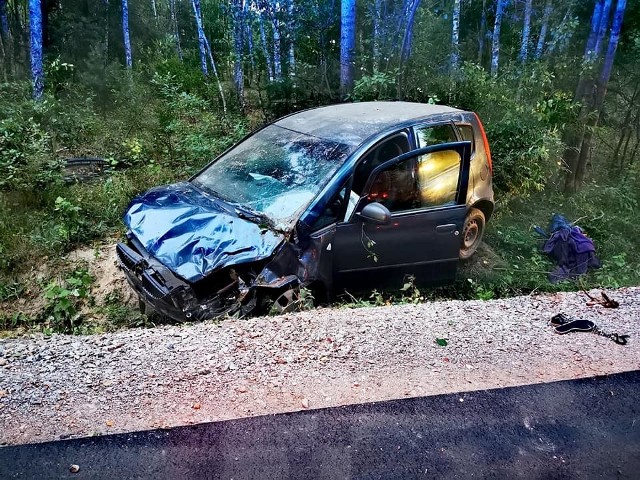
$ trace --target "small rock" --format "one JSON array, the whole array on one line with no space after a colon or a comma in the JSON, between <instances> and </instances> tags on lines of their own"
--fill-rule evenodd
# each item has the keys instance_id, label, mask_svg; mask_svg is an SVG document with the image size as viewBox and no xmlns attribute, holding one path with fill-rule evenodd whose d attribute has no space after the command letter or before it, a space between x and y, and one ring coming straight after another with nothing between
<instances>
[{"instance_id":1,"label":"small rock","mask_svg":"<svg viewBox=\"0 0 640 480\"><path fill-rule=\"evenodd\" d=\"M309 407L309 400L307 398L303 398L301 402L302 407L306 409L310 408Z\"/></svg>"},{"instance_id":2,"label":"small rock","mask_svg":"<svg viewBox=\"0 0 640 480\"><path fill-rule=\"evenodd\" d=\"M8 361L4 358L0 358L0 366L4 366L8 364Z\"/></svg>"},{"instance_id":3,"label":"small rock","mask_svg":"<svg viewBox=\"0 0 640 480\"><path fill-rule=\"evenodd\" d=\"M248 391L247 387L243 386L237 388L237 392L242 393L246 393Z\"/></svg>"},{"instance_id":4,"label":"small rock","mask_svg":"<svg viewBox=\"0 0 640 480\"><path fill-rule=\"evenodd\" d=\"M70 464L69 470L71 473L75 473L79 472L80 468L78 465L74 464L72 464L71 466Z\"/></svg>"},{"instance_id":5,"label":"small rock","mask_svg":"<svg viewBox=\"0 0 640 480\"><path fill-rule=\"evenodd\" d=\"M192 408L195 410L199 410L201 408L201 404L200 403L196 403L192 405Z\"/></svg>"}]
</instances>

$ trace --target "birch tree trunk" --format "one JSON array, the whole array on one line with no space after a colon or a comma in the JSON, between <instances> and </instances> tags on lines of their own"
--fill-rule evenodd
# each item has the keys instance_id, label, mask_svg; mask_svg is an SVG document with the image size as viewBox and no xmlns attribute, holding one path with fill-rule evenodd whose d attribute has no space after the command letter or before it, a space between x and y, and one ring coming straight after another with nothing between
<instances>
[{"instance_id":1,"label":"birch tree trunk","mask_svg":"<svg viewBox=\"0 0 640 480\"><path fill-rule=\"evenodd\" d=\"M280 10L280 6L278 0L271 0L271 15L273 35L273 55L274 75L275 81L281 81L282 79L281 44L281 37L279 16Z\"/></svg>"},{"instance_id":2,"label":"birch tree trunk","mask_svg":"<svg viewBox=\"0 0 640 480\"><path fill-rule=\"evenodd\" d=\"M244 26L244 36L245 36L247 45L249 58L251 66L251 71L249 75L249 84L252 84L252 80L256 75L255 52L252 26L253 24L252 13L249 9L248 1L244 0L243 4Z\"/></svg>"},{"instance_id":3,"label":"birch tree trunk","mask_svg":"<svg viewBox=\"0 0 640 480\"><path fill-rule=\"evenodd\" d=\"M540 59L543 53L546 42L546 36L547 34L549 21L553 8L552 0L547 0L543 13L542 23L535 53L535 58Z\"/></svg>"},{"instance_id":4,"label":"birch tree trunk","mask_svg":"<svg viewBox=\"0 0 640 480\"><path fill-rule=\"evenodd\" d=\"M244 95L244 80L243 61L244 39L244 11L243 0L235 0L231 6L232 13L233 31L234 57L234 83L239 104L243 111L245 106Z\"/></svg>"},{"instance_id":5,"label":"birch tree trunk","mask_svg":"<svg viewBox=\"0 0 640 480\"><path fill-rule=\"evenodd\" d=\"M461 0L454 0L453 12L452 21L452 39L451 52L450 67L452 72L456 71L459 66L459 28L460 24L461 4Z\"/></svg>"},{"instance_id":6,"label":"birch tree trunk","mask_svg":"<svg viewBox=\"0 0 640 480\"><path fill-rule=\"evenodd\" d=\"M529 45L530 29L531 16L532 10L532 0L525 0L525 8L524 15L522 36L520 54L519 56L522 63L526 63L528 56Z\"/></svg>"},{"instance_id":7,"label":"birch tree trunk","mask_svg":"<svg viewBox=\"0 0 640 480\"><path fill-rule=\"evenodd\" d=\"M264 25L263 15L263 11L260 11L258 15L259 26L261 43L264 56L266 61L268 77L270 82L274 82L274 70L272 61L267 44L266 35Z\"/></svg>"},{"instance_id":8,"label":"birch tree trunk","mask_svg":"<svg viewBox=\"0 0 640 480\"><path fill-rule=\"evenodd\" d=\"M508 0L497 0L496 14L493 32L491 61L491 73L493 76L497 76L499 65L500 43L500 34L502 21Z\"/></svg>"},{"instance_id":9,"label":"birch tree trunk","mask_svg":"<svg viewBox=\"0 0 640 480\"><path fill-rule=\"evenodd\" d=\"M592 14L590 32L585 47L582 64L582 73L579 79L574 98L575 102L582 102L576 123L576 125L568 127L563 139L566 146L563 157L566 170L565 177L564 192L571 193L575 192L578 186L576 182L576 173L581 152L584 135L584 126L587 122L589 111L588 105L583 101L588 88L593 88L593 83L588 80L591 68L595 58L594 51L596 43L603 12L604 0L597 0Z\"/></svg>"},{"instance_id":10,"label":"birch tree trunk","mask_svg":"<svg viewBox=\"0 0 640 480\"><path fill-rule=\"evenodd\" d=\"M0 34L5 40L9 33L9 27L6 7L7 5L7 0L0 0Z\"/></svg>"},{"instance_id":11,"label":"birch tree trunk","mask_svg":"<svg viewBox=\"0 0 640 480\"><path fill-rule=\"evenodd\" d=\"M597 127L604 104L607 89L612 70L616 52L620 37L626 6L626 0L618 0L610 32L608 45L601 72L597 82L595 98L593 102L593 107L588 117L588 121L581 147L579 158L575 173L575 181L576 189L583 185L588 160L590 156L594 129ZM603 12L603 19L599 25L602 25L605 16L604 12L608 13L606 3Z\"/></svg>"},{"instance_id":12,"label":"birch tree trunk","mask_svg":"<svg viewBox=\"0 0 640 480\"><path fill-rule=\"evenodd\" d=\"M125 55L125 63L127 68L130 69L132 68L132 56L130 40L129 29L129 19L128 4L128 0L121 0L122 8L122 24L124 45Z\"/></svg>"},{"instance_id":13,"label":"birch tree trunk","mask_svg":"<svg viewBox=\"0 0 640 480\"><path fill-rule=\"evenodd\" d=\"M9 42L9 37L10 33L6 8L7 0L0 0L0 53L2 56L2 69L4 82L7 83L8 79L7 73L10 67L9 65L13 63L10 59L9 56L10 49L8 44Z\"/></svg>"},{"instance_id":14,"label":"birch tree trunk","mask_svg":"<svg viewBox=\"0 0 640 480\"><path fill-rule=\"evenodd\" d=\"M486 0L483 0L481 19L479 32L478 45L478 56L477 63L481 65L483 60L486 31L487 20L486 7Z\"/></svg>"},{"instance_id":15,"label":"birch tree trunk","mask_svg":"<svg viewBox=\"0 0 640 480\"><path fill-rule=\"evenodd\" d=\"M154 20L156 23L157 25L158 18L156 2L155 0L151 0L151 3Z\"/></svg>"},{"instance_id":16,"label":"birch tree trunk","mask_svg":"<svg viewBox=\"0 0 640 480\"><path fill-rule=\"evenodd\" d=\"M201 11L200 0L192 0L192 5L196 22L196 26L198 34L198 39L202 71L204 76L208 79L209 73L207 62L207 55L208 57L215 77L225 115L227 111L226 102L223 89L219 78L216 65L210 45L204 31Z\"/></svg>"},{"instance_id":17,"label":"birch tree trunk","mask_svg":"<svg viewBox=\"0 0 640 480\"><path fill-rule=\"evenodd\" d=\"M294 0L289 0L287 5L288 21L288 42L289 46L288 53L288 73L289 77L295 85L295 48L294 50L295 42L295 29L296 27L294 15Z\"/></svg>"},{"instance_id":18,"label":"birch tree trunk","mask_svg":"<svg viewBox=\"0 0 640 480\"><path fill-rule=\"evenodd\" d=\"M171 23L175 40L175 44L176 50L178 56L181 61L183 60L183 55L181 47L180 36L180 32L177 17L176 9L175 0L169 0Z\"/></svg>"},{"instance_id":19,"label":"birch tree trunk","mask_svg":"<svg viewBox=\"0 0 640 480\"><path fill-rule=\"evenodd\" d=\"M343 99L352 91L354 79L355 53L355 36L356 4L355 0L341 0L340 58L340 83L341 95Z\"/></svg>"},{"instance_id":20,"label":"birch tree trunk","mask_svg":"<svg viewBox=\"0 0 640 480\"><path fill-rule=\"evenodd\" d=\"M373 20L373 31L372 54L372 68L374 73L378 72L380 65L380 48L381 44L380 41L382 25L381 26L382 0L374 0L372 16Z\"/></svg>"},{"instance_id":21,"label":"birch tree trunk","mask_svg":"<svg viewBox=\"0 0 640 480\"><path fill-rule=\"evenodd\" d=\"M413 29L415 14L420 3L420 0L409 0L409 5L406 11L405 23L406 25L403 41L401 53L401 59L402 63L406 62L410 56L412 47Z\"/></svg>"},{"instance_id":22,"label":"birch tree trunk","mask_svg":"<svg viewBox=\"0 0 640 480\"><path fill-rule=\"evenodd\" d=\"M612 2L612 0L604 0L598 31L595 44L593 51L593 55L592 62L598 59L602 50L604 41L608 27L609 23L609 19Z\"/></svg>"},{"instance_id":23,"label":"birch tree trunk","mask_svg":"<svg viewBox=\"0 0 640 480\"><path fill-rule=\"evenodd\" d=\"M43 49L42 15L41 4L40 0L29 0L29 21L30 43L30 54L32 82L32 96L39 101L42 97L44 89Z\"/></svg>"},{"instance_id":24,"label":"birch tree trunk","mask_svg":"<svg viewBox=\"0 0 640 480\"><path fill-rule=\"evenodd\" d=\"M192 0L192 4L198 37L198 41L201 65L202 72L205 77L208 77L209 74L207 60L207 43L203 28L203 25L201 16L200 1L198 0Z\"/></svg>"}]
</instances>

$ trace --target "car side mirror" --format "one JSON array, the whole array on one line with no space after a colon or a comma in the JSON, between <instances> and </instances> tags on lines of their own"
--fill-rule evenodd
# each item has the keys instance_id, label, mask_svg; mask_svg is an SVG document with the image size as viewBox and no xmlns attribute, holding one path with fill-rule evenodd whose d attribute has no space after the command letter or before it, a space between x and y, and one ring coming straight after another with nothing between
<instances>
[{"instance_id":1,"label":"car side mirror","mask_svg":"<svg viewBox=\"0 0 640 480\"><path fill-rule=\"evenodd\" d=\"M378 224L389 224L391 217L391 213L386 207L381 204L376 202L373 202L366 205L357 215L361 218L366 222Z\"/></svg>"}]
</instances>

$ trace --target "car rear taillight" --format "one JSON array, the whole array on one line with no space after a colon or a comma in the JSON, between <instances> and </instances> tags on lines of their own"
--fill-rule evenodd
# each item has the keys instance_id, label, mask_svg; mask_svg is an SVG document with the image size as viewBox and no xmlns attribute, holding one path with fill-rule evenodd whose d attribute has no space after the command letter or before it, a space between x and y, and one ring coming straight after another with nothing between
<instances>
[{"instance_id":1,"label":"car rear taillight","mask_svg":"<svg viewBox=\"0 0 640 480\"><path fill-rule=\"evenodd\" d=\"M479 126L482 137L487 160L490 172L492 173L492 163L491 154L486 134L482 123L480 119L476 113L473 113L476 119Z\"/></svg>"}]
</instances>

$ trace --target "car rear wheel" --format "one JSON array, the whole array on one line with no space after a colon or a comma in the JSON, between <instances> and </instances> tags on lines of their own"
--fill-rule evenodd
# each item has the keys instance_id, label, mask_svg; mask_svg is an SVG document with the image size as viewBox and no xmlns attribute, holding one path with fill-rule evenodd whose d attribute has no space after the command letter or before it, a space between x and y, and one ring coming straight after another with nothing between
<instances>
[{"instance_id":1,"label":"car rear wheel","mask_svg":"<svg viewBox=\"0 0 640 480\"><path fill-rule=\"evenodd\" d=\"M482 240L485 227L485 217L482 211L476 208L471 208L467 214L464 224L462 235L462 244L460 252L460 259L468 259L476 252Z\"/></svg>"}]
</instances>

